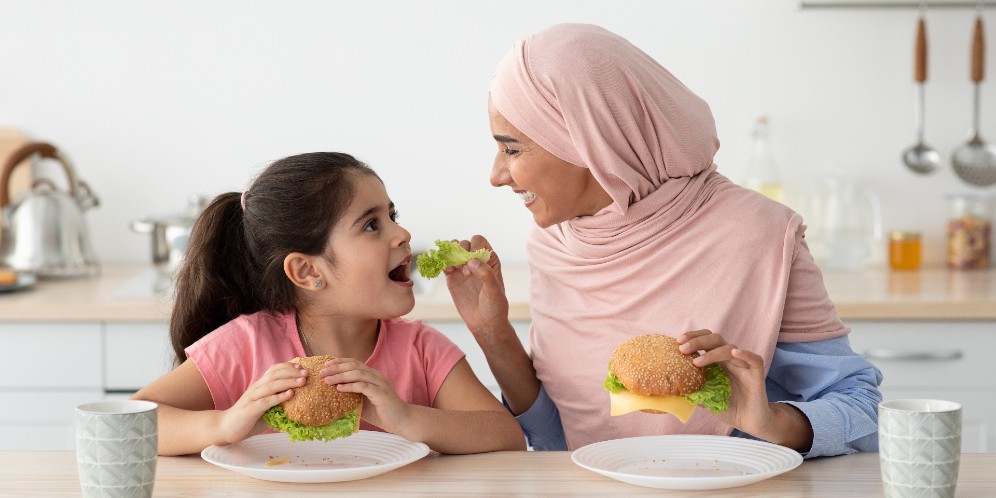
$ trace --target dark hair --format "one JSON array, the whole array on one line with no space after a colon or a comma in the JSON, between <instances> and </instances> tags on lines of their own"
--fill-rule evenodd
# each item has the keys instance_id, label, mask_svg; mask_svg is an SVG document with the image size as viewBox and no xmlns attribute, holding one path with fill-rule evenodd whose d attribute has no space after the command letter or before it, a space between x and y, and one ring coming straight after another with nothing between
<instances>
[{"instance_id":1,"label":"dark hair","mask_svg":"<svg viewBox=\"0 0 996 498\"><path fill-rule=\"evenodd\" d=\"M176 276L175 295L169 328L177 365L186 360L184 349L215 329L240 315L266 310L287 311L295 309L293 283L286 278L283 267L285 256L293 251L313 255L325 252L330 232L353 198L355 173L377 176L368 166L346 153L319 152L291 156L274 162L261 173L247 190L244 210L241 192L230 192L217 196L198 217L192 228L184 258Z\"/></svg>"}]
</instances>

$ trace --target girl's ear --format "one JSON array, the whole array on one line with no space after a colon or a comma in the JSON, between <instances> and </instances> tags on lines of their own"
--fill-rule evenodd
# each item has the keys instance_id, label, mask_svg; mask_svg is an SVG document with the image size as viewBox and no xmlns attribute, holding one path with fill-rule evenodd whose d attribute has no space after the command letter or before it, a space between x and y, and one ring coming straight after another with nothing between
<instances>
[{"instance_id":1,"label":"girl's ear","mask_svg":"<svg viewBox=\"0 0 996 498\"><path fill-rule=\"evenodd\" d=\"M297 252L292 252L285 257L283 267L286 275L293 284L304 289L309 290L321 288L322 284L316 282L322 282L321 276L313 263L313 257Z\"/></svg>"}]
</instances>

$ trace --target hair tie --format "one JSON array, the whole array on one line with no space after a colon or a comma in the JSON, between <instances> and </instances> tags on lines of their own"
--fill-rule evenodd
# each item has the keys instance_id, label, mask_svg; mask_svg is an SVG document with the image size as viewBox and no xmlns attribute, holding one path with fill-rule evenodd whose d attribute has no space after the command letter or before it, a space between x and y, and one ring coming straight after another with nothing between
<instances>
[{"instance_id":1,"label":"hair tie","mask_svg":"<svg viewBox=\"0 0 996 498\"><path fill-rule=\"evenodd\" d=\"M241 194L240 201L241 207L243 211L244 213L246 209L246 200L248 192L248 190L244 190Z\"/></svg>"}]
</instances>

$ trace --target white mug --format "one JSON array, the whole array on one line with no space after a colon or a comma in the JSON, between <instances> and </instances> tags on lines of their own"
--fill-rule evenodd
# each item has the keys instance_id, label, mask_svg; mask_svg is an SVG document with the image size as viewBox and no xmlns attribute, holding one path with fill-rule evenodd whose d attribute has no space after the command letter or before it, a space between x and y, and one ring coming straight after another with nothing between
<instances>
[{"instance_id":1,"label":"white mug","mask_svg":"<svg viewBox=\"0 0 996 498\"><path fill-rule=\"evenodd\" d=\"M929 399L902 399L885 401L879 404L879 446L881 473L885 495L891 497L927 496L932 497L953 497L958 477L961 448L961 434L962 408L960 404L949 401Z\"/></svg>"},{"instance_id":2,"label":"white mug","mask_svg":"<svg viewBox=\"0 0 996 498\"><path fill-rule=\"evenodd\" d=\"M149 401L129 400L115 400L82 404L76 407L76 455L81 487L84 497L151 497L154 485L157 456L157 404Z\"/></svg>"}]
</instances>

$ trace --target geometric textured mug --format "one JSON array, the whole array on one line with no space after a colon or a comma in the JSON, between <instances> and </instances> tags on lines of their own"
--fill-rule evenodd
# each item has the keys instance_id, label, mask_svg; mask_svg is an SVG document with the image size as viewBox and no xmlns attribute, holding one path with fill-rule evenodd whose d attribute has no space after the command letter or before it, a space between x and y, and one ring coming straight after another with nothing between
<instances>
[{"instance_id":1,"label":"geometric textured mug","mask_svg":"<svg viewBox=\"0 0 996 498\"><path fill-rule=\"evenodd\" d=\"M77 463L83 497L151 497L154 485L157 456L157 404L149 401L129 400L116 400L82 404L76 407L76 447Z\"/></svg>"},{"instance_id":2,"label":"geometric textured mug","mask_svg":"<svg viewBox=\"0 0 996 498\"><path fill-rule=\"evenodd\" d=\"M886 497L953 497L957 483L961 449L962 406L952 401L925 399L902 399L881 402L878 407L879 423L879 446L881 475Z\"/></svg>"}]
</instances>

